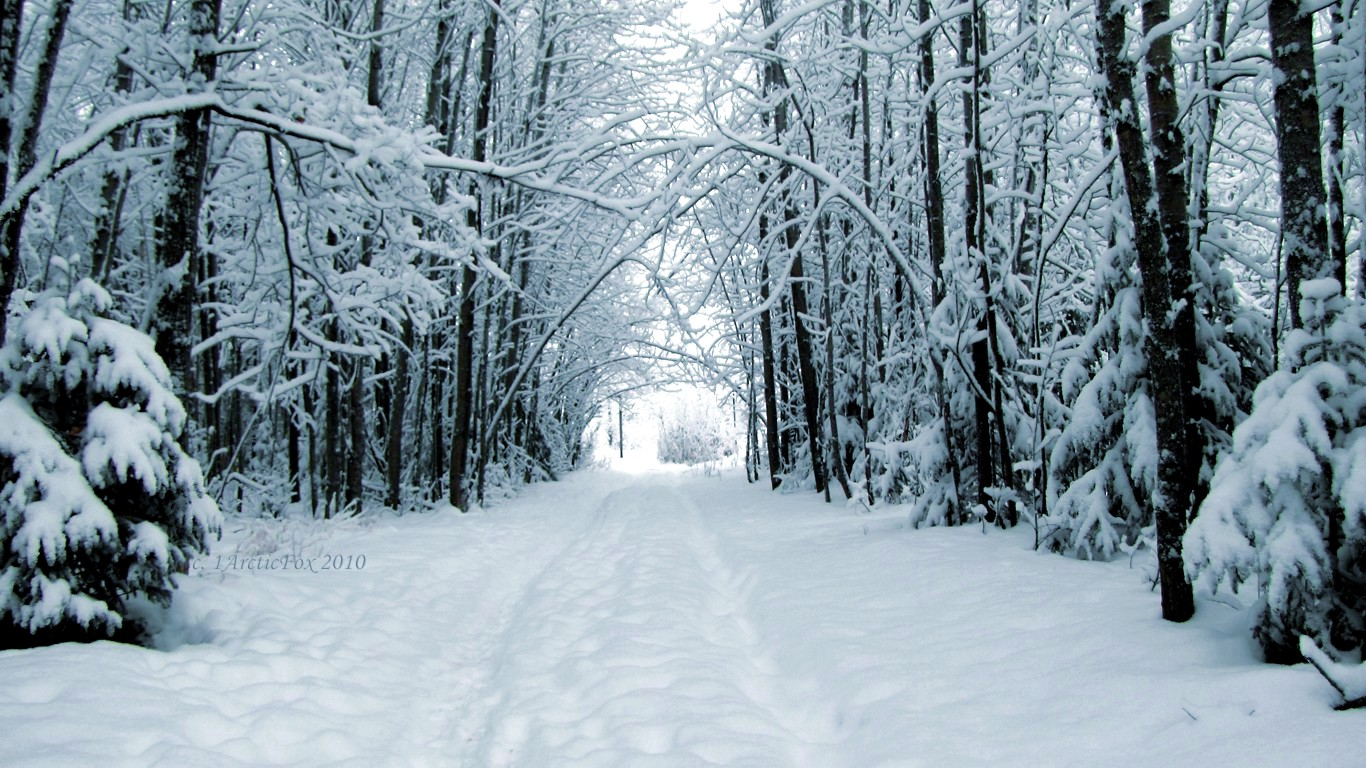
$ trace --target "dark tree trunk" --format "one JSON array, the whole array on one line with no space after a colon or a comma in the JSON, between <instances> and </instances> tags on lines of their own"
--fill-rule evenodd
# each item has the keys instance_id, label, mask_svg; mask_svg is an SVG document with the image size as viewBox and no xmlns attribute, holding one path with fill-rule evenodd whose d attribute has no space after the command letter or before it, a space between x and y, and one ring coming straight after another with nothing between
<instances>
[{"instance_id":1,"label":"dark tree trunk","mask_svg":"<svg viewBox=\"0 0 1366 768\"><path fill-rule=\"evenodd\" d=\"M833 303L831 296L831 281L827 240L823 224L817 239L821 256L823 285L822 308L827 325L825 351L825 373L826 401L829 430L830 460L836 477L846 498L852 498L852 493L842 455L842 443L839 431L836 388L836 358L835 349L837 337ZM819 202L815 202L814 209L819 210Z\"/></svg>"},{"instance_id":2,"label":"dark tree trunk","mask_svg":"<svg viewBox=\"0 0 1366 768\"><path fill-rule=\"evenodd\" d=\"M299 416L286 406L281 413L287 422L287 455L290 489L290 501L296 504L302 501L302 473L300 449L301 432L298 424Z\"/></svg>"},{"instance_id":3,"label":"dark tree trunk","mask_svg":"<svg viewBox=\"0 0 1366 768\"><path fill-rule=\"evenodd\" d=\"M326 461L319 463L319 451L317 422L313 417L315 402L315 397L311 386L302 388L301 402L302 414L301 418L306 418L306 441L309 470L307 474L309 489L309 507L313 516L316 517L318 512L320 474ZM326 365L325 357L321 364Z\"/></svg>"},{"instance_id":4,"label":"dark tree trunk","mask_svg":"<svg viewBox=\"0 0 1366 768\"><path fill-rule=\"evenodd\" d=\"M447 346L447 332L443 323L433 324L425 343L418 387L418 443L430 439L430 451L418 450L418 456L426 459L428 500L435 501L443 496L448 470L446 459L446 386L448 375L448 359L443 352ZM444 140L443 150L449 154L454 148L454 126L459 115L458 101L459 85L463 83L467 68L470 36L465 38L459 75L453 82L450 75L452 44L449 0L440 0L438 5L432 67L429 73L425 119ZM438 205L446 202L447 192L444 176L433 176L429 181L433 199ZM424 222L424 230L430 232L440 226L434 222ZM422 429L423 414L430 416L430 428ZM422 477L422 467L417 476Z\"/></svg>"},{"instance_id":5,"label":"dark tree trunk","mask_svg":"<svg viewBox=\"0 0 1366 768\"><path fill-rule=\"evenodd\" d=\"M105 173L101 191L102 206L92 229L93 233L89 247L91 255L91 277L97 282L103 283L112 267L116 255L124 204L127 196L127 182L128 174L126 170L111 171ZM120 95L129 93L133 86L133 70L120 58L115 61L115 71L111 83L113 91ZM125 127L117 130L109 137L110 150L116 155L128 147L132 129ZM125 0L123 14L124 22L132 21L135 7L131 0ZM126 45L120 54L125 54L130 50Z\"/></svg>"},{"instance_id":6,"label":"dark tree trunk","mask_svg":"<svg viewBox=\"0 0 1366 768\"><path fill-rule=\"evenodd\" d=\"M428 383L430 397L428 405L431 418L430 500L435 501L443 496L443 485L447 479L446 445L444 437L448 412L445 384L449 376L441 369L450 362L444 356L438 358L434 351L441 346L446 334L442 333L434 334L427 353L428 364L423 368L428 372L424 380Z\"/></svg>"},{"instance_id":7,"label":"dark tree trunk","mask_svg":"<svg viewBox=\"0 0 1366 768\"><path fill-rule=\"evenodd\" d=\"M325 464L323 516L329 519L339 511L343 490L343 476L346 439L342 424L343 402L341 391L341 359L335 354L329 353L325 356L324 369L324 420L323 451ZM328 334L329 340L336 342L335 321L329 323Z\"/></svg>"},{"instance_id":8,"label":"dark tree trunk","mask_svg":"<svg viewBox=\"0 0 1366 768\"><path fill-rule=\"evenodd\" d=\"M796 250L800 237L798 217L790 192L784 189L783 218L784 243L792 263L789 286L792 306L797 357L797 373L803 393L803 409L816 492L825 492L826 479L820 444L819 391L810 337L804 323L809 313L801 254ZM764 63L763 85L765 93L780 92L788 87L786 73L777 54L777 32L764 42L765 50L770 52ZM783 144L788 127L788 96L784 95L772 108L771 117L776 143ZM777 18L772 0L762 0L760 4L765 28L772 28ZM783 165L778 174L778 185L781 189L791 174L791 168Z\"/></svg>"},{"instance_id":9,"label":"dark tree trunk","mask_svg":"<svg viewBox=\"0 0 1366 768\"><path fill-rule=\"evenodd\" d=\"M450 503L463 511L467 509L470 491L467 487L469 450L472 442L474 391L473 363L475 303L474 297L476 272L468 263L461 268L460 296L455 365L455 411L452 435L448 487Z\"/></svg>"},{"instance_id":10,"label":"dark tree trunk","mask_svg":"<svg viewBox=\"0 0 1366 768\"><path fill-rule=\"evenodd\" d=\"M478 363L474 368L475 378L473 386L474 400L470 427L473 455L465 463L475 478L473 498L479 504L483 504L487 467L490 460L498 461L496 443L492 456L489 451L490 426L487 421L490 381L489 368L497 362L492 360L490 338L493 333L492 327L497 318L496 305L500 302L490 299L484 303L483 316L478 324L480 335L478 351L474 358Z\"/></svg>"},{"instance_id":11,"label":"dark tree trunk","mask_svg":"<svg viewBox=\"0 0 1366 768\"><path fill-rule=\"evenodd\" d=\"M14 104L17 97L15 93L16 68L20 38L23 0L0 0L0 104ZM9 251L0 237L0 271L0 292L0 334L3 333L8 301L13 289L18 263L18 253ZM0 201L7 193L14 125L14 112L12 108L0 108Z\"/></svg>"},{"instance_id":12,"label":"dark tree trunk","mask_svg":"<svg viewBox=\"0 0 1366 768\"><path fill-rule=\"evenodd\" d=\"M1344 197L1341 182L1347 172L1344 138L1346 113L1344 105L1348 97L1344 86L1345 82L1356 82L1354 78L1345 78L1334 88L1332 104L1327 110L1328 150L1327 166L1328 226L1328 251L1335 264L1340 285L1346 287L1347 239L1345 222ZM1337 0L1331 8L1331 44L1335 49L1341 46L1345 24L1341 0Z\"/></svg>"},{"instance_id":13,"label":"dark tree trunk","mask_svg":"<svg viewBox=\"0 0 1366 768\"><path fill-rule=\"evenodd\" d=\"M347 410L349 422L348 449L346 456L346 480L344 505L349 514L359 514L363 509L363 485L365 456L367 448L367 436L364 401L364 380L367 366L364 357L351 357L350 383L347 398Z\"/></svg>"},{"instance_id":14,"label":"dark tree trunk","mask_svg":"<svg viewBox=\"0 0 1366 768\"><path fill-rule=\"evenodd\" d=\"M927 232L932 279L931 315L945 299L945 281L942 273L946 252L946 236L944 222L944 198L941 181L938 113L933 98L928 98L925 109L923 149L925 168L925 189ZM961 486L959 457L953 440L954 421L951 402L947 393L942 349L934 334L930 333L927 338L935 381L935 394L941 418L945 453L953 483L953 495L948 501L950 522L955 522L961 510L961 502L958 496ZM921 93L926 93L935 80L932 34L927 32L919 41ZM922 24L932 18L928 0L918 0L918 19Z\"/></svg>"},{"instance_id":15,"label":"dark tree trunk","mask_svg":"<svg viewBox=\"0 0 1366 768\"><path fill-rule=\"evenodd\" d=\"M765 413L765 443L771 487L776 490L780 484L779 474L783 469L780 462L779 429L780 425L778 411L775 354L771 309L766 308L759 313L762 360L763 394ZM767 304L770 297L768 260L761 257L759 292L761 304ZM760 215L760 236L761 242L764 235L766 216Z\"/></svg>"},{"instance_id":16,"label":"dark tree trunk","mask_svg":"<svg viewBox=\"0 0 1366 768\"><path fill-rule=\"evenodd\" d=\"M156 341L156 350L170 369L176 393L183 395L195 388L190 350L194 342L192 331L199 243L198 230L208 163L210 136L210 110L186 111L176 118L174 147L168 176L166 204L162 214L162 230L157 249L158 261L165 284L157 297L151 329ZM191 82L198 88L208 87L215 80L217 35L221 0L193 0L190 6L189 48L192 56Z\"/></svg>"},{"instance_id":17,"label":"dark tree trunk","mask_svg":"<svg viewBox=\"0 0 1366 768\"><path fill-rule=\"evenodd\" d=\"M1097 0L1099 62L1105 84L1102 104L1118 140L1121 165L1135 231L1135 241L1143 283L1143 301L1150 331L1148 342L1148 382L1154 405L1159 456L1157 491L1153 500L1157 530L1157 549L1163 618L1173 621L1187 621L1194 613L1193 593L1184 571L1181 544L1187 521L1189 497L1183 455L1186 427L1181 351L1172 304L1179 298L1169 276L1170 259L1156 210L1157 202L1138 115L1134 111L1134 63L1122 58L1125 47L1125 5Z\"/></svg>"},{"instance_id":18,"label":"dark tree trunk","mask_svg":"<svg viewBox=\"0 0 1366 768\"><path fill-rule=\"evenodd\" d=\"M790 288L797 356L798 371L803 395L803 411L807 428L807 435L816 490L819 494L826 491L826 478L820 441L819 394L811 338L805 324L809 312L808 308L802 255L796 249L799 234L797 230L796 211L790 207L785 209L787 221L785 229L787 248L792 255L791 280Z\"/></svg>"},{"instance_id":19,"label":"dark tree trunk","mask_svg":"<svg viewBox=\"0 0 1366 768\"><path fill-rule=\"evenodd\" d=\"M1282 210L1281 223L1292 327L1303 328L1308 319L1301 312L1301 286L1307 281L1331 278L1338 281L1338 292L1345 292L1345 255L1330 247L1329 233L1334 209L1328 205L1329 218L1324 218L1325 198L1313 40L1313 14L1297 0L1269 0L1268 21L1271 28L1272 63L1276 71L1274 96ZM1334 571L1326 580L1345 588L1354 583L1342 541L1341 513L1326 509L1326 530L1321 531ZM1279 642L1270 632L1261 638L1267 662L1294 664L1302 659L1296 642ZM1334 603L1342 599L1330 591L1327 600ZM1334 612L1342 611L1341 603L1333 607Z\"/></svg>"},{"instance_id":20,"label":"dark tree trunk","mask_svg":"<svg viewBox=\"0 0 1366 768\"><path fill-rule=\"evenodd\" d=\"M472 374L474 338L473 331L475 308L475 272L471 262L466 260L461 269L459 320L456 361L456 410L451 449L449 491L451 504L463 510L467 508L469 502L468 473L469 454L473 436L474 378ZM476 110L472 159L478 163L487 159L488 128L490 124L498 30L501 11L499 3L495 0L491 4L483 36L480 67L480 92ZM482 217L478 208L471 208L466 224L475 232L481 231Z\"/></svg>"},{"instance_id":21,"label":"dark tree trunk","mask_svg":"<svg viewBox=\"0 0 1366 768\"><path fill-rule=\"evenodd\" d=\"M403 346L397 349L391 358L392 362L393 380L390 396L386 442L386 454L387 486L386 505L397 510L401 503L403 467L404 426L409 386L408 360L414 341L414 329L410 317L403 320L402 338Z\"/></svg>"},{"instance_id":22,"label":"dark tree trunk","mask_svg":"<svg viewBox=\"0 0 1366 768\"><path fill-rule=\"evenodd\" d=\"M1322 209L1326 201L1322 179L1323 165L1313 41L1313 17L1299 0L1270 0L1268 7L1272 61L1276 72L1274 94L1282 208L1281 229L1290 315L1293 329L1304 327L1300 306L1300 287L1304 281L1330 277L1342 279L1342 271L1329 252Z\"/></svg>"},{"instance_id":23,"label":"dark tree trunk","mask_svg":"<svg viewBox=\"0 0 1366 768\"><path fill-rule=\"evenodd\" d=\"M1199 390L1198 351L1194 315L1197 298L1192 281L1191 261L1192 255L1188 211L1189 199L1185 171L1185 140L1180 127L1171 33L1154 36L1154 31L1170 22L1169 0L1142 0L1143 30L1152 39L1148 49L1145 82L1149 106L1158 211L1166 247L1166 275L1175 309L1171 317L1179 353L1175 362L1179 369L1182 396L1186 403L1184 438L1176 448L1184 471L1183 486L1179 500L1188 521L1197 507L1205 436L1200 424L1205 415L1195 394Z\"/></svg>"},{"instance_id":24,"label":"dark tree trunk","mask_svg":"<svg viewBox=\"0 0 1366 768\"><path fill-rule=\"evenodd\" d=\"M996 519L990 491L996 484L992 434L993 409L990 393L994 384L988 338L995 332L991 322L991 285L983 234L985 217L984 202L985 195L981 153L979 88L980 84L978 10L974 2L972 12L960 20L960 66L970 70L970 87L963 92L965 165L964 174L964 226L967 259L977 262L983 305L976 328L977 336L970 349L975 397L974 431L976 444L977 503L986 510L988 519Z\"/></svg>"},{"instance_id":25,"label":"dark tree trunk","mask_svg":"<svg viewBox=\"0 0 1366 768\"><path fill-rule=\"evenodd\" d=\"M54 74L73 0L56 0L51 11L30 97L26 106L27 113L20 127L24 129L19 136L13 136L13 114L18 112L18 94L14 92L22 3L3 0L4 21L0 21L0 199L4 198L9 170L8 156L11 142L16 143L14 173L16 180L32 169L36 158L38 141ZM14 210L0 219L0 342L4 339L9 301L13 293L21 266L22 229L28 206L27 197Z\"/></svg>"}]
</instances>

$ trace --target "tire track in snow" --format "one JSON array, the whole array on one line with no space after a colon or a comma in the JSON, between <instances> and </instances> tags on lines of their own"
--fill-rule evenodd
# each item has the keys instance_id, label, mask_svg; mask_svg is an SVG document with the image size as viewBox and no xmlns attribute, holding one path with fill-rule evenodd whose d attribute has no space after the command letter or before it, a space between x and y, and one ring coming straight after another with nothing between
<instances>
[{"instance_id":1,"label":"tire track in snow","mask_svg":"<svg viewBox=\"0 0 1366 768\"><path fill-rule=\"evenodd\" d=\"M534 560L545 564L534 570L534 575L511 584L495 569L489 576L489 583L502 586L481 595L480 603L491 608L492 616L479 636L475 662L468 667L474 678L451 681L458 687L445 691L448 697L451 690L464 690L461 707L448 705L442 708L441 718L448 726L441 731L436 746L445 747L436 754L450 753L467 754L483 736L489 713L502 699L503 693L495 683L505 663L510 635L514 632L530 598L537 590L540 583L586 541L596 537L603 527L603 508L599 503L591 512L592 517L584 524L581 519L575 521L576 532L567 542L548 552L546 557Z\"/></svg>"},{"instance_id":2,"label":"tire track in snow","mask_svg":"<svg viewBox=\"0 0 1366 768\"><path fill-rule=\"evenodd\" d=\"M593 503L585 509L557 509L549 514L509 516L498 523L516 530L508 535L522 543L540 544L531 549L496 547L481 548L476 566L448 565L425 575L427 587L441 588L441 596L417 604L424 613L443 616L443 626L449 628L451 612L464 611L460 632L430 638L435 650L411 679L418 689L411 696L410 727L396 741L399 752L440 756L443 763L453 754L466 754L480 737L481 726L499 694L489 687L502 665L508 632L535 585L573 549L602 526L602 504ZM551 522L562 529L550 536L545 530Z\"/></svg>"},{"instance_id":3,"label":"tire track in snow","mask_svg":"<svg viewBox=\"0 0 1366 768\"><path fill-rule=\"evenodd\" d=\"M814 687L788 681L762 649L746 613L748 573L734 571L723 560L696 507L660 481L646 481L604 498L593 530L578 538L531 584L506 631L504 653L492 679L500 694L469 765L817 765L821 743L833 737L802 700Z\"/></svg>"}]
</instances>

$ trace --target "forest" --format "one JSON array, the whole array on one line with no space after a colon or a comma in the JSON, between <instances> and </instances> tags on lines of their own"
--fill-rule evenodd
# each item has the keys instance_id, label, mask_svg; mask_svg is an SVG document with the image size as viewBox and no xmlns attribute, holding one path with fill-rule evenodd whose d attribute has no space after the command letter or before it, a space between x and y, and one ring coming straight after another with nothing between
<instances>
[{"instance_id":1,"label":"forest","mask_svg":"<svg viewBox=\"0 0 1366 768\"><path fill-rule=\"evenodd\" d=\"M1350 661L1366 642L1366 21L1359 0L1095 0L735 0L703 29L686 23L669 0L0 0L0 401L0 639L5 647L136 634L129 595L169 602L174 581L227 517L351 518L376 510L471 509L574 470L592 454L590 422L667 380L710 388L737 417L749 481L871 508L903 504L913 526L1027 526L1037 547L1080 559L1151 558L1164 618L1190 619L1196 589L1247 588L1260 598L1254 635L1269 662L1297 663L1310 645Z\"/></svg>"}]
</instances>

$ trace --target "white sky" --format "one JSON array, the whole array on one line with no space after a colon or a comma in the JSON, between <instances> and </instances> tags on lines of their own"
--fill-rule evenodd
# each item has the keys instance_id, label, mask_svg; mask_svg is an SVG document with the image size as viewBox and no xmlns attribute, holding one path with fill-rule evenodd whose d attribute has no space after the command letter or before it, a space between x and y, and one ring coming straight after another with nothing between
<instances>
[{"instance_id":1,"label":"white sky","mask_svg":"<svg viewBox=\"0 0 1366 768\"><path fill-rule=\"evenodd\" d=\"M687 0L680 9L679 18L689 24L694 30L703 31L711 29L722 12L720 7L725 0Z\"/></svg>"}]
</instances>

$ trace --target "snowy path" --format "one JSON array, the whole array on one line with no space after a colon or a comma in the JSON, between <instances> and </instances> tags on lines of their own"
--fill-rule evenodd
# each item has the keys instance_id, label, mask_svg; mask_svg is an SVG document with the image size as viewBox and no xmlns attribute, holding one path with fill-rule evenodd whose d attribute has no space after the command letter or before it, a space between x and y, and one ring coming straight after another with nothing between
<instances>
[{"instance_id":1,"label":"snowy path","mask_svg":"<svg viewBox=\"0 0 1366 768\"><path fill-rule=\"evenodd\" d=\"M789 683L765 654L746 613L746 580L722 561L696 507L669 487L655 482L614 493L605 500L589 528L531 587L523 612L506 637L504 663L499 667L500 693L475 763L481 765L550 765L557 761L623 765L676 764L755 765L805 763L806 742L822 730L800 701L785 696L779 685Z\"/></svg>"},{"instance_id":2,"label":"snowy path","mask_svg":"<svg viewBox=\"0 0 1366 768\"><path fill-rule=\"evenodd\" d=\"M1195 622L1181 628L1161 621L1141 568L1078 562L1032 553L1028 531L901 530L899 513L861 515L805 497L771 494L735 478L589 473L535 489L486 513L415 516L335 529L292 546L302 556L366 555L363 570L235 570L211 559L187 585L175 618L183 643L165 652L102 644L0 653L0 765L707 766L1361 766L1366 714L1332 712L1333 692L1306 667L1272 668L1253 662L1243 612L1205 601Z\"/></svg>"}]
</instances>

